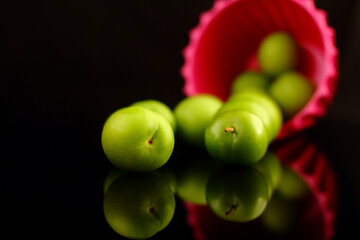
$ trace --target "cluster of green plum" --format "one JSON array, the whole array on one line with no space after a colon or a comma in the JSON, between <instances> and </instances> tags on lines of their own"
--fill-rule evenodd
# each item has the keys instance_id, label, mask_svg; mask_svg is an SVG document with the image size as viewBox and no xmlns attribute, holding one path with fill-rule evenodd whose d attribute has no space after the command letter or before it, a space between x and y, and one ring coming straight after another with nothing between
<instances>
[{"instance_id":1,"label":"cluster of green plum","mask_svg":"<svg viewBox=\"0 0 360 240\"><path fill-rule=\"evenodd\" d=\"M294 70L296 66L298 57L298 47L295 41L289 34L282 32L277 32L269 35L260 44L257 55L261 71L244 71L233 80L230 96L225 103L213 96L204 94L189 97L178 104L174 111L178 123L179 135L189 143L194 146L200 147L205 146L211 157L230 163L237 163L245 165L252 164L260 160L264 155L268 146L277 136L281 128L284 119L289 119L298 113L307 103L313 94L314 88L310 80Z\"/></svg>"},{"instance_id":2,"label":"cluster of green plum","mask_svg":"<svg viewBox=\"0 0 360 240\"><path fill-rule=\"evenodd\" d=\"M252 220L261 215L280 180L281 166L275 156L267 151L269 144L275 139L281 128L284 116L288 118L294 115L306 104L312 93L312 86L308 80L294 71L297 56L296 43L287 33L276 33L265 38L259 49L258 58L263 73L247 72L240 74L234 81L230 98L225 102L210 94L201 94L185 98L172 110L165 104L156 100L139 101L127 107L118 110L109 116L104 125L101 139L104 153L113 165L122 172L131 172L122 175L112 182L105 193L104 206L105 216L112 228L121 235L136 239L142 239L150 237L168 225L172 218L175 208L174 193L186 201L202 204L208 204L215 214L224 219L243 222ZM212 160L203 162L201 166L193 165L201 169L180 174L177 189L171 189L165 181L150 172L158 170L169 160L175 145L175 136L194 148L205 149ZM215 161L216 171L209 162Z\"/></svg>"},{"instance_id":3,"label":"cluster of green plum","mask_svg":"<svg viewBox=\"0 0 360 240\"><path fill-rule=\"evenodd\" d=\"M119 234L130 238L137 239L149 238L167 226L173 217L175 209L175 194L185 201L196 203L208 203L212 210L219 216L231 221L249 221L259 216L264 210L270 196L279 180L280 165L274 156L269 153L264 156L268 142L267 133L261 119L251 112L240 110L234 110L237 115L232 116L233 110L227 111L227 115L219 114L226 105L217 97L207 94L203 94L187 98L180 102L173 111L163 103L155 100L148 100L134 103L111 114L105 123L102 134L102 145L106 156L116 168L115 174L107 178L107 182L104 193L104 211L105 217L110 226ZM193 148L208 149L209 155L214 157L200 163L196 161L190 162L190 169L178 174L176 178L167 178L168 171L162 171L172 154L174 148L175 136ZM216 138L206 134L216 116L230 116L229 121L235 120L235 124L220 126L218 135L225 134ZM204 143L206 139L226 145L230 154L218 148L221 154L216 156L217 151L212 151L213 146ZM228 163L235 163L251 165L226 168ZM258 139L261 139L262 152L258 153L259 145ZM176 188L171 184L171 180L176 181ZM248 95L250 100L256 94ZM227 127L234 130L225 131ZM230 189L230 192L224 192L225 189ZM259 131L262 137L257 137ZM237 122L242 122L238 127ZM219 197L222 201L219 205ZM259 128L254 130L254 126Z\"/></svg>"},{"instance_id":4,"label":"cluster of green plum","mask_svg":"<svg viewBox=\"0 0 360 240\"><path fill-rule=\"evenodd\" d=\"M285 119L289 119L298 113L307 103L311 97L314 91L314 87L312 82L304 76L296 71L296 68L298 64L299 48L294 39L290 34L283 32L275 32L266 37L259 46L257 57L261 70L262 74L252 77L258 79L253 81L270 95L274 99L281 109ZM244 81L246 85L249 81L239 80L238 86L234 86L235 90L238 90L242 88L242 81Z\"/></svg>"}]
</instances>

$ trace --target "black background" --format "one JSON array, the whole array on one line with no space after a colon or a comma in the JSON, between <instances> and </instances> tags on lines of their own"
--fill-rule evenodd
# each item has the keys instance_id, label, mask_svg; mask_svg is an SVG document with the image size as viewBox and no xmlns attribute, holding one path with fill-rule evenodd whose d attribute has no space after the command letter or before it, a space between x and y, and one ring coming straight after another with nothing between
<instances>
[{"instance_id":1,"label":"black background","mask_svg":"<svg viewBox=\"0 0 360 240\"><path fill-rule=\"evenodd\" d=\"M183 0L179 1L159 0L113 0L23 1L0 1L0 78L1 134L2 138L0 175L1 203L0 216L6 222L1 225L1 234L10 233L13 240L18 236L30 236L49 239L68 237L112 239L120 239L105 222L102 210L102 180L111 166L103 153L100 140L102 125L109 114L115 110L142 99L155 98L173 107L184 97L182 93L183 81L179 71L183 63L182 50L188 43L188 31L197 25L200 13L211 8L213 0ZM360 2L356 0L315 0L317 7L327 11L329 24L335 28L340 56L340 75L337 95L327 114L308 135L322 147L335 167L339 185L339 212L337 224L337 239L343 239L353 233L357 236L357 229L360 225L360 160L359 156L360 112L359 100L360 72ZM191 239L191 232L183 222L184 212L180 207L175 219L159 237L169 238L174 233L182 239Z\"/></svg>"}]
</instances>

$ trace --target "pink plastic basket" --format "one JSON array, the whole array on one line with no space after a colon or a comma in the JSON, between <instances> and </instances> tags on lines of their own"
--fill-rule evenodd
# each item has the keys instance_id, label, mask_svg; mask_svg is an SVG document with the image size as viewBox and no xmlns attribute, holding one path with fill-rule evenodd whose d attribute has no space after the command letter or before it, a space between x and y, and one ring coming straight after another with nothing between
<instances>
[{"instance_id":1,"label":"pink plastic basket","mask_svg":"<svg viewBox=\"0 0 360 240\"><path fill-rule=\"evenodd\" d=\"M217 96L224 100L228 97L231 84L234 78L244 70L257 68L256 53L261 40L269 34L275 31L284 31L289 33L296 39L300 51L297 69L314 82L316 89L310 101L298 114L284 123L277 139L285 138L296 132L314 125L319 117L323 117L329 105L332 101L337 86L338 66L338 52L335 46L335 34L333 28L328 26L326 12L316 8L313 0L217 0L210 10L201 14L199 23L189 34L190 41L183 52L185 62L180 72L185 79L184 92L187 96L202 93L209 93Z\"/></svg>"}]
</instances>

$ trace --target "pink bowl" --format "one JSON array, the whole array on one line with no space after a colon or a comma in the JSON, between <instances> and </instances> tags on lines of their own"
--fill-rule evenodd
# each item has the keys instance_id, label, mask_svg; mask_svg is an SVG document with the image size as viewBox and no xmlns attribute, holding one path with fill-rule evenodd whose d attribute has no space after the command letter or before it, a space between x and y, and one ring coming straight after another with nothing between
<instances>
[{"instance_id":1,"label":"pink bowl","mask_svg":"<svg viewBox=\"0 0 360 240\"><path fill-rule=\"evenodd\" d=\"M324 116L329 105L332 101L337 86L338 66L338 53L335 43L335 30L327 25L326 12L316 8L313 0L216 0L211 10L201 14L199 25L190 31L190 41L183 52L185 62L180 72L185 79L184 94L189 95L204 93L214 94L225 101L229 95L231 83L238 74L247 69L257 69L256 53L261 40L269 34L275 31L284 31L290 33L296 40L299 46L299 63L296 69L308 77L315 84L316 89L310 101L297 115L285 122L279 134L278 139L286 137L315 124L318 118Z\"/></svg>"}]
</instances>

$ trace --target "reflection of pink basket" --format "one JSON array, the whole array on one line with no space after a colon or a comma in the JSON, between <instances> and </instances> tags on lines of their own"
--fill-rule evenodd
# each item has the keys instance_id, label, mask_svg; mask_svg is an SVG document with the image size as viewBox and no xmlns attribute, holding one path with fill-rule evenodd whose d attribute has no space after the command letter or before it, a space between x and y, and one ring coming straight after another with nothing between
<instances>
[{"instance_id":1,"label":"reflection of pink basket","mask_svg":"<svg viewBox=\"0 0 360 240\"><path fill-rule=\"evenodd\" d=\"M293 139L287 140L283 142L278 142L279 147L276 147L276 153L279 159L285 164L291 168L306 182L315 198L320 211L321 212L324 232L324 239L330 239L334 236L335 230L335 220L337 209L337 201L338 201L336 180L334 171L328 162L327 157L324 152L320 151L314 143L311 143L302 138L297 138Z\"/></svg>"},{"instance_id":2,"label":"reflection of pink basket","mask_svg":"<svg viewBox=\"0 0 360 240\"><path fill-rule=\"evenodd\" d=\"M335 233L335 224L337 209L337 187L335 174L328 162L327 157L315 144L307 141L306 139L297 137L292 139L290 138L283 141L278 141L274 149L280 161L295 171L306 183L309 187L312 194L303 207L301 213L301 219L292 236L296 236L296 239L318 239L329 240L333 238ZM246 239L245 234L254 239L269 238L258 223L255 221L247 223L238 223L225 221L213 214L207 205L196 205L185 202L185 206L187 213L187 220L194 233L194 239L199 240L226 239L240 239L240 235ZM253 236L256 234L260 236Z\"/></svg>"},{"instance_id":3,"label":"reflection of pink basket","mask_svg":"<svg viewBox=\"0 0 360 240\"><path fill-rule=\"evenodd\" d=\"M313 0L216 0L211 10L202 14L198 26L190 32L190 43L183 51L185 62L181 72L185 80L184 91L186 95L192 95L200 93L210 93L216 95L225 101L228 96L231 83L236 75L247 69L256 68L256 52L260 42L265 36L275 31L285 31L291 34L298 42L300 51L298 70L312 80L316 86L316 90L308 104L293 118L284 123L278 138L284 138L298 131L313 125L317 119L325 114L328 105L332 102L337 83L338 68L337 63L338 53L334 43L335 36L334 30L327 25L326 15L324 11L316 9Z\"/></svg>"}]
</instances>

